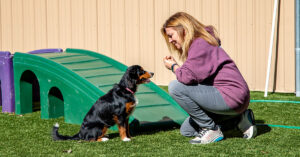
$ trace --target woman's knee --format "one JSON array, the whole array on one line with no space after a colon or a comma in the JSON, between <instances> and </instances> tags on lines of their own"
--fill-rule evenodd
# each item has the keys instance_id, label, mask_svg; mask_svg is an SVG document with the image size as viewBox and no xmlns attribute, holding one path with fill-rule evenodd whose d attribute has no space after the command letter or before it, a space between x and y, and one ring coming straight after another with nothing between
<instances>
[{"instance_id":1,"label":"woman's knee","mask_svg":"<svg viewBox=\"0 0 300 157\"><path fill-rule=\"evenodd\" d=\"M168 86L169 95L170 94L173 98L174 95L178 95L182 89L181 85L182 87L182 85L178 80L174 80L170 82Z\"/></svg>"}]
</instances>

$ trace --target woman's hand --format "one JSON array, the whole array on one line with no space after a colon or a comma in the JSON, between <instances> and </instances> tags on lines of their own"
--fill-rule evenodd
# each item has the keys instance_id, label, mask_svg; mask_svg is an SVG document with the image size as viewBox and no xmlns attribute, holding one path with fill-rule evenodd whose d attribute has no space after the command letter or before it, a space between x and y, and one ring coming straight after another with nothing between
<instances>
[{"instance_id":1,"label":"woman's hand","mask_svg":"<svg viewBox=\"0 0 300 157\"><path fill-rule=\"evenodd\" d=\"M177 63L173 56L165 56L163 59L164 64L167 69L171 70L171 66L174 64L178 64Z\"/></svg>"}]
</instances>

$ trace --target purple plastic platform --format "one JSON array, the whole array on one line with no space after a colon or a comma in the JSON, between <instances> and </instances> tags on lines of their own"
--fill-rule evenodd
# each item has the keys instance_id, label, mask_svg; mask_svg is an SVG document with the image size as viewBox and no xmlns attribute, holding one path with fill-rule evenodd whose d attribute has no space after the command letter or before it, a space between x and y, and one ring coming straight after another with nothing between
<instances>
[{"instance_id":1,"label":"purple plastic platform","mask_svg":"<svg viewBox=\"0 0 300 157\"><path fill-rule=\"evenodd\" d=\"M15 110L15 102L14 91L13 68L12 59L13 55L10 52L6 51L0 51L0 78L1 92L0 90L1 96L1 101L0 101L2 108L2 112L14 112Z\"/></svg>"},{"instance_id":2,"label":"purple plastic platform","mask_svg":"<svg viewBox=\"0 0 300 157\"><path fill-rule=\"evenodd\" d=\"M63 52L63 49L57 48L53 49L41 49L28 52L30 54L34 54L49 53L58 53Z\"/></svg>"}]
</instances>

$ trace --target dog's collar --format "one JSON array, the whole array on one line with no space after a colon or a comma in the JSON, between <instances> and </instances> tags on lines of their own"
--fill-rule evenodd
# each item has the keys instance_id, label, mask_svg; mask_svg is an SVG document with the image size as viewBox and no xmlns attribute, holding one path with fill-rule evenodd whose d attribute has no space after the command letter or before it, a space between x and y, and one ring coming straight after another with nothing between
<instances>
[{"instance_id":1,"label":"dog's collar","mask_svg":"<svg viewBox=\"0 0 300 157\"><path fill-rule=\"evenodd\" d=\"M126 88L126 90L133 94L134 94L134 92L128 88Z\"/></svg>"}]
</instances>

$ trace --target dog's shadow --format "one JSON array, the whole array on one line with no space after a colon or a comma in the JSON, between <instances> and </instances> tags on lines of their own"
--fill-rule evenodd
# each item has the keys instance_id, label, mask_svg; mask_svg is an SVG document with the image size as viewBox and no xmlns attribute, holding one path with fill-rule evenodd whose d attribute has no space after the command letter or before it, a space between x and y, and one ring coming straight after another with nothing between
<instances>
[{"instance_id":1,"label":"dog's shadow","mask_svg":"<svg viewBox=\"0 0 300 157\"><path fill-rule=\"evenodd\" d=\"M134 129L133 128L131 132L130 130L131 135L135 136L146 135L150 135L163 131L170 131L175 129L179 129L180 127L180 125L174 122L170 121L170 122L163 124L165 123L160 124L156 124L152 125L153 124L148 124L142 125Z\"/></svg>"},{"instance_id":2,"label":"dog's shadow","mask_svg":"<svg viewBox=\"0 0 300 157\"><path fill-rule=\"evenodd\" d=\"M134 137L136 136L145 135L152 135L157 133L161 131L168 131L181 128L179 127L181 126L173 121L168 121L157 123L144 122L133 121L130 125L130 135ZM113 132L115 133L110 133L109 136L111 138L115 138L119 137L119 133L117 132Z\"/></svg>"},{"instance_id":3,"label":"dog's shadow","mask_svg":"<svg viewBox=\"0 0 300 157\"><path fill-rule=\"evenodd\" d=\"M152 135L162 131L168 131L181 128L179 127L181 126L173 121L168 121L170 122L158 124L160 123L155 124L147 123L140 125L136 122L132 122L130 125L130 135L134 137L136 136L145 135ZM223 133L226 138L239 138L243 137L243 136L242 132L238 129L236 123L228 123L226 124L222 124L224 125L220 127ZM271 127L267 125L266 125L264 120L255 120L257 128L257 136L258 136L262 135L271 131ZM115 132L117 133L110 133L109 136L111 138L115 138L119 137L119 133Z\"/></svg>"}]
</instances>

